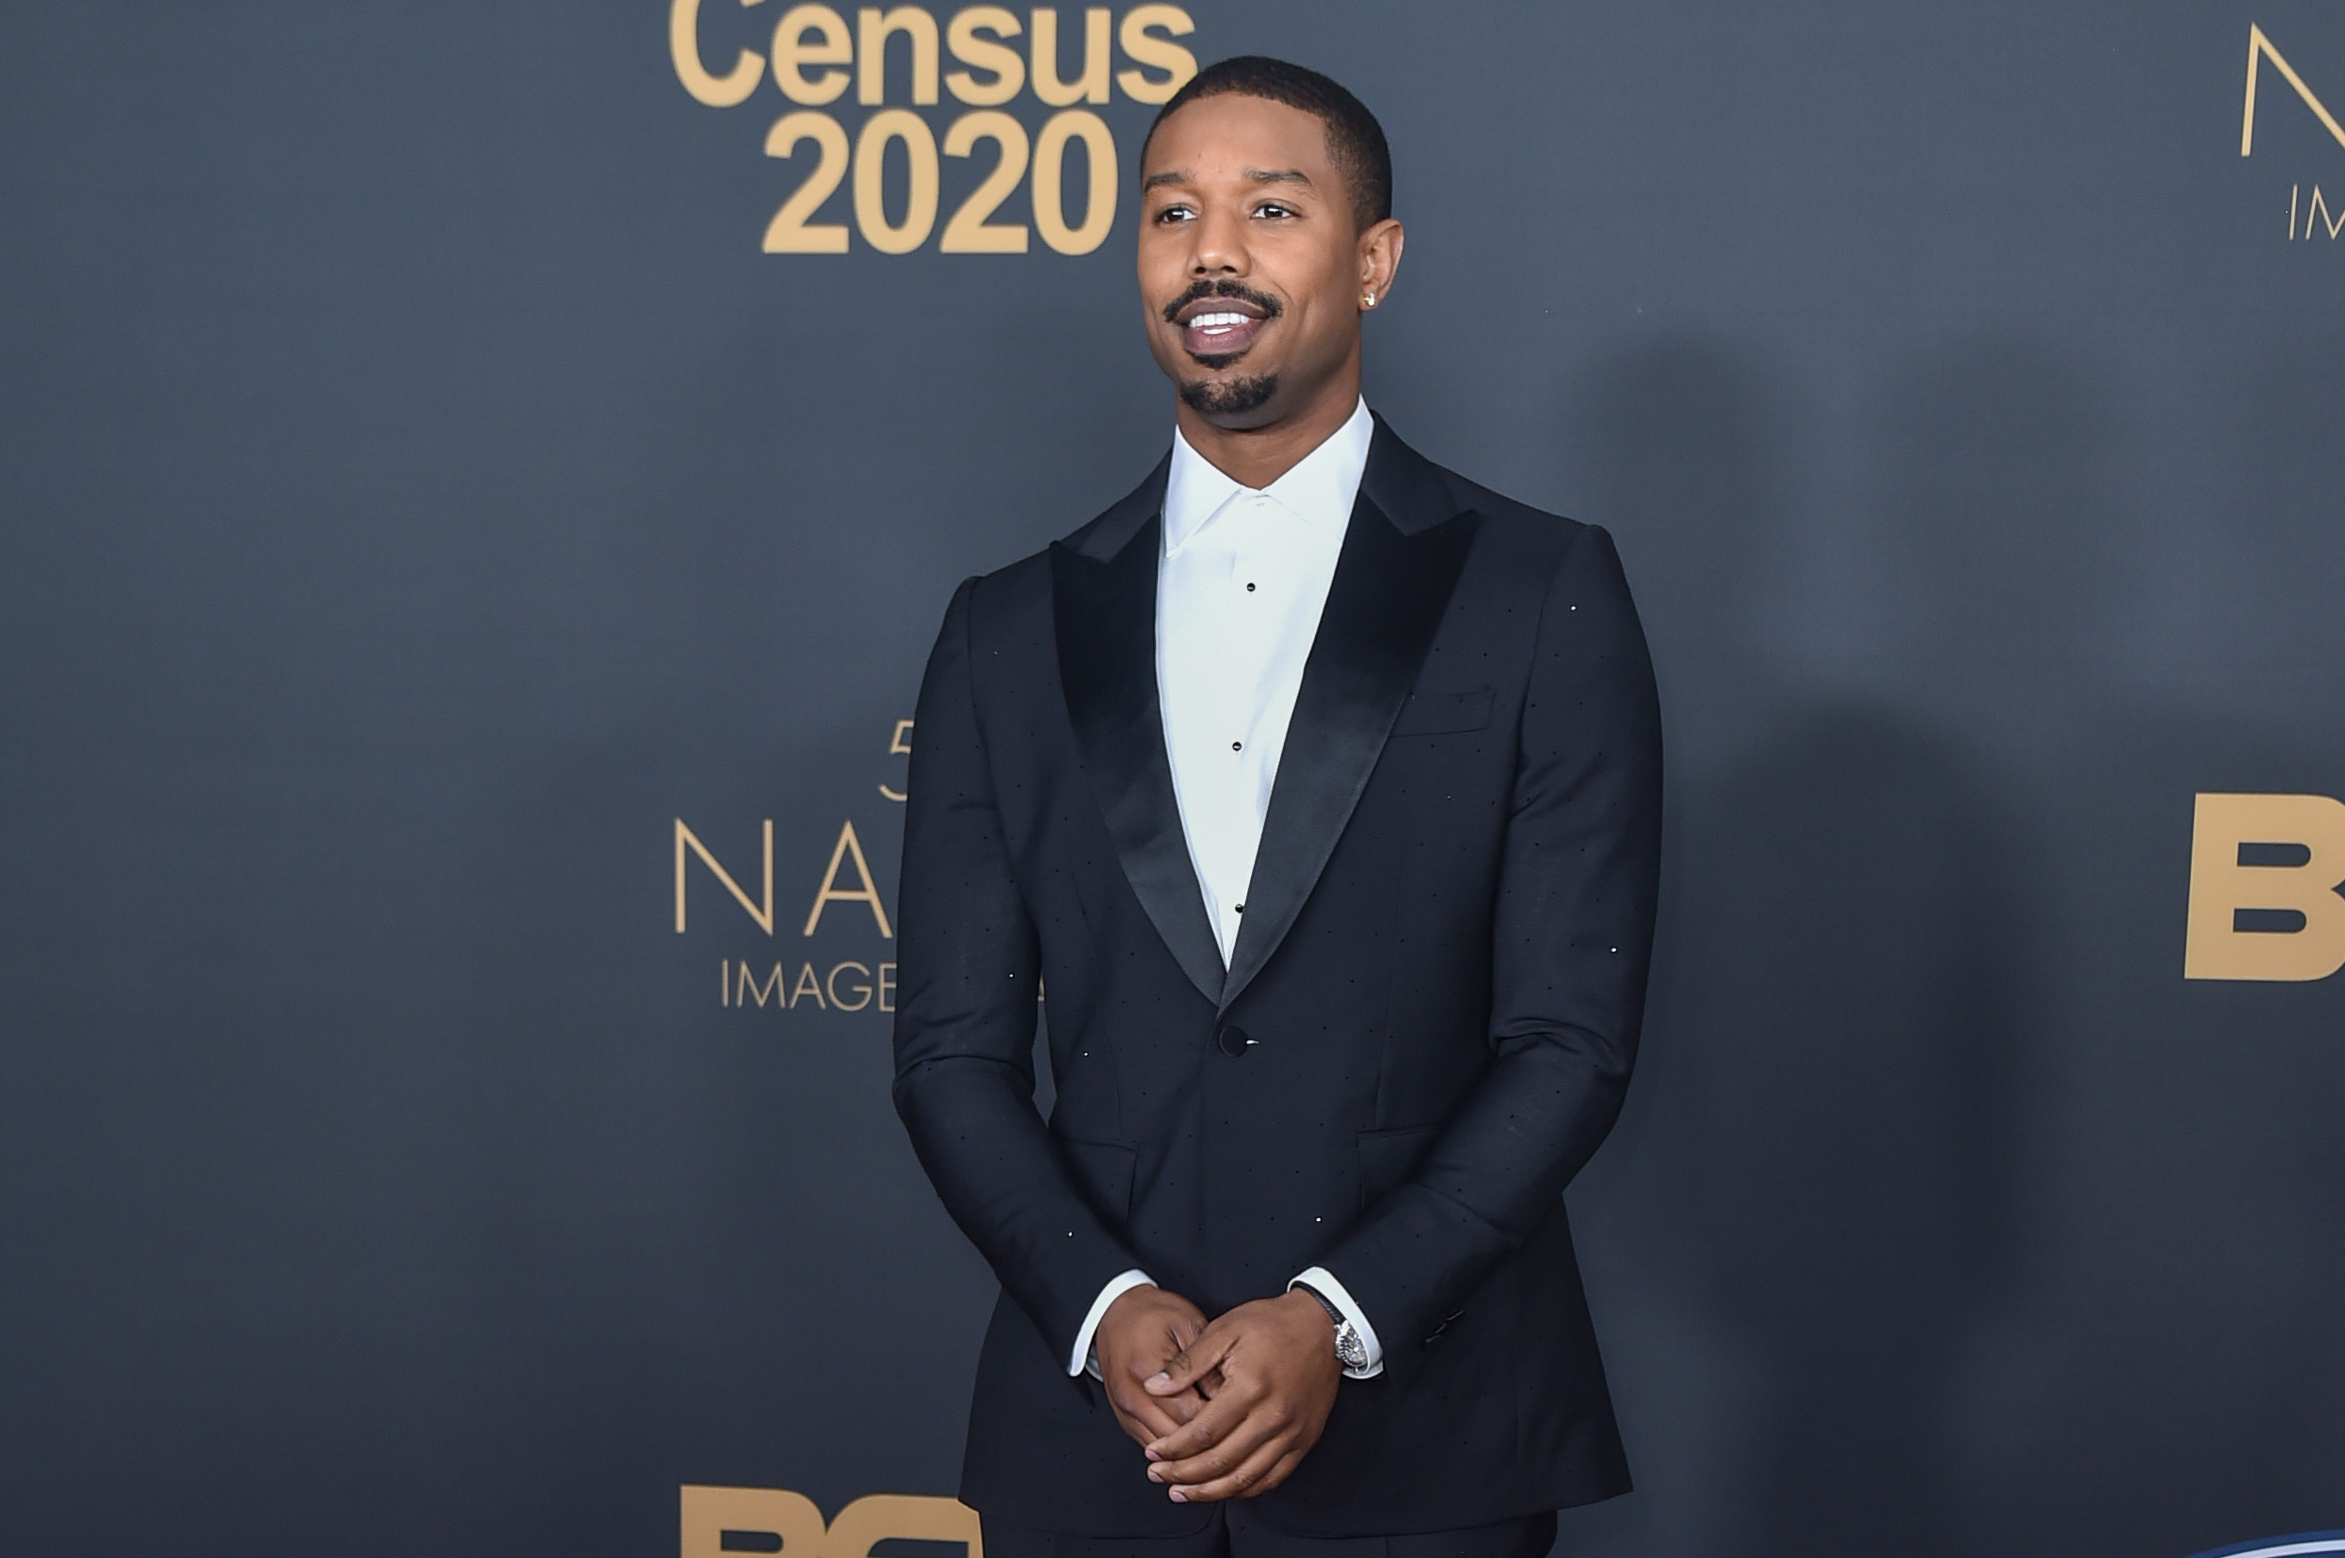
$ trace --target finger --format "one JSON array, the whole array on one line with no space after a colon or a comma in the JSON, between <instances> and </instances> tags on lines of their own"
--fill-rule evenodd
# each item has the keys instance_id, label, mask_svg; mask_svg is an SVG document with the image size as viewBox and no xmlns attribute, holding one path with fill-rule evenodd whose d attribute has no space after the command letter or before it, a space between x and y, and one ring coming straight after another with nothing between
<instances>
[{"instance_id":1,"label":"finger","mask_svg":"<svg viewBox=\"0 0 2345 1558\"><path fill-rule=\"evenodd\" d=\"M1159 1398L1150 1396L1150 1401L1170 1419L1174 1426L1167 1433L1187 1424L1204 1408L1208 1399L1199 1388L1176 1396Z\"/></svg>"},{"instance_id":2,"label":"finger","mask_svg":"<svg viewBox=\"0 0 2345 1558\"><path fill-rule=\"evenodd\" d=\"M1158 1437L1154 1431L1154 1425L1120 1411L1113 1414L1118 1426L1136 1445L1144 1448Z\"/></svg>"},{"instance_id":3,"label":"finger","mask_svg":"<svg viewBox=\"0 0 2345 1558\"><path fill-rule=\"evenodd\" d=\"M1196 1341L1169 1360L1164 1368L1145 1382L1145 1388L1152 1394L1160 1396L1172 1395L1191 1388L1201 1379L1220 1369L1234 1342L1231 1332L1216 1332L1209 1326Z\"/></svg>"},{"instance_id":4,"label":"finger","mask_svg":"<svg viewBox=\"0 0 2345 1558\"><path fill-rule=\"evenodd\" d=\"M1151 1421L1163 1422L1164 1426L1161 1433L1142 1443L1152 1443L1187 1426L1208 1405L1208 1399L1199 1388L1176 1395L1160 1397L1137 1392L1138 1399L1127 1408L1136 1415L1144 1415Z\"/></svg>"},{"instance_id":5,"label":"finger","mask_svg":"<svg viewBox=\"0 0 2345 1558\"><path fill-rule=\"evenodd\" d=\"M1289 1413L1258 1406L1216 1438L1212 1444L1187 1455L1160 1455L1149 1469L1150 1478L1168 1484L1201 1484L1230 1474L1266 1443L1289 1435L1293 1417Z\"/></svg>"},{"instance_id":6,"label":"finger","mask_svg":"<svg viewBox=\"0 0 2345 1558\"><path fill-rule=\"evenodd\" d=\"M1274 1441L1262 1445L1223 1475L1201 1483L1173 1486L1168 1495L1175 1502L1213 1502L1231 1498L1252 1496L1274 1485L1268 1478L1290 1454L1281 1442Z\"/></svg>"},{"instance_id":7,"label":"finger","mask_svg":"<svg viewBox=\"0 0 2345 1558\"><path fill-rule=\"evenodd\" d=\"M1182 1425L1177 1421L1150 1413L1146 1414L1118 1409L1115 1414L1120 1427L1144 1450L1148 1445L1161 1441L1167 1433L1177 1431Z\"/></svg>"},{"instance_id":8,"label":"finger","mask_svg":"<svg viewBox=\"0 0 2345 1558\"><path fill-rule=\"evenodd\" d=\"M1159 1399L1127 1385L1108 1390L1110 1403L1122 1427L1144 1448L1180 1430L1194 1413L1182 1417L1171 1410L1172 1402Z\"/></svg>"},{"instance_id":9,"label":"finger","mask_svg":"<svg viewBox=\"0 0 2345 1558\"><path fill-rule=\"evenodd\" d=\"M1251 1399L1241 1390L1233 1388L1207 1401L1184 1426L1145 1447L1151 1461L1182 1459L1200 1454L1217 1444L1247 1416Z\"/></svg>"}]
</instances>

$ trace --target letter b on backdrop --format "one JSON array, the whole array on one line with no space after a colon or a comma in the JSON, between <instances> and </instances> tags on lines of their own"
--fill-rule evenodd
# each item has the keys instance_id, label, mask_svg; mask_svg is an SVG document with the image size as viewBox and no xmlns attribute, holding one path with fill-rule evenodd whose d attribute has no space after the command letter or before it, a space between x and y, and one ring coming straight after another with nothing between
<instances>
[{"instance_id":1,"label":"letter b on backdrop","mask_svg":"<svg viewBox=\"0 0 2345 1558\"><path fill-rule=\"evenodd\" d=\"M984 1558L977 1512L951 1498L883 1494L866 1496L849 1503L827 1527L817 1506L804 1495L787 1490L686 1485L681 1488L681 1558L725 1558L732 1553L780 1553L785 1558L868 1558L874 1545L892 1541L964 1543L967 1558Z\"/></svg>"},{"instance_id":2,"label":"letter b on backdrop","mask_svg":"<svg viewBox=\"0 0 2345 1558\"><path fill-rule=\"evenodd\" d=\"M2190 979L2302 982L2327 978L2345 967L2345 900L2336 889L2345 879L2345 804L2324 795L2200 794L2196 798L2184 976Z\"/></svg>"}]
</instances>

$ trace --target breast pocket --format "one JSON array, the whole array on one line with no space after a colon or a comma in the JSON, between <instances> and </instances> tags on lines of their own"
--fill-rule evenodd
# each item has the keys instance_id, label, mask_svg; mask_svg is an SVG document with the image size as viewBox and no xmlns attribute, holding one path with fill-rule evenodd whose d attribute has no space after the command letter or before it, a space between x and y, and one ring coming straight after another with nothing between
<instances>
[{"instance_id":1,"label":"breast pocket","mask_svg":"<svg viewBox=\"0 0 2345 1558\"><path fill-rule=\"evenodd\" d=\"M1459 692L1415 692L1404 706L1392 731L1394 736L1449 734L1477 731L1487 727L1492 714L1494 695L1490 687Z\"/></svg>"}]
</instances>

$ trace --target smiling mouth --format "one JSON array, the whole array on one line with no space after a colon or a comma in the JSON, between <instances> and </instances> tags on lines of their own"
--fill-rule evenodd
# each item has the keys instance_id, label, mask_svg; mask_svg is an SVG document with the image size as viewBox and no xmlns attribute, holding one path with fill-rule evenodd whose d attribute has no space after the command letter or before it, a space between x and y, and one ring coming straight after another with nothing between
<instances>
[{"instance_id":1,"label":"smiling mouth","mask_svg":"<svg viewBox=\"0 0 2345 1558\"><path fill-rule=\"evenodd\" d=\"M1276 299L1224 282L1218 285L1200 285L1167 312L1168 321L1180 326L1184 349L1203 366L1219 368L1248 351L1263 328L1281 312Z\"/></svg>"},{"instance_id":2,"label":"smiling mouth","mask_svg":"<svg viewBox=\"0 0 2345 1558\"><path fill-rule=\"evenodd\" d=\"M1214 311L1200 313L1185 321L1185 327L1217 340L1254 321L1254 317L1237 311Z\"/></svg>"},{"instance_id":3,"label":"smiling mouth","mask_svg":"<svg viewBox=\"0 0 2345 1558\"><path fill-rule=\"evenodd\" d=\"M1263 318L1232 310L1220 309L1197 313L1183 323L1183 345L1192 357L1217 366L1233 359L1248 349L1266 322Z\"/></svg>"}]
</instances>

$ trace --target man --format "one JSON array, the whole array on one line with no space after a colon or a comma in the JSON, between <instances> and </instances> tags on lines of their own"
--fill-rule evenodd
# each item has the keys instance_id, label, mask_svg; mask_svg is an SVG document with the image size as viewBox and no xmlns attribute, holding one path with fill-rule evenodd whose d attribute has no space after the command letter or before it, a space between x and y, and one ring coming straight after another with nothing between
<instances>
[{"instance_id":1,"label":"man","mask_svg":"<svg viewBox=\"0 0 2345 1558\"><path fill-rule=\"evenodd\" d=\"M1205 69L1164 107L1143 150L1138 272L1149 345L1178 390L1173 451L1133 493L1047 552L962 586L949 606L918 702L903 877L895 1100L929 1176L1004 1285L980 1360L961 1496L982 1514L987 1557L1516 1558L1548 1550L1557 1508L1622 1492L1628 1482L1559 1194L1616 1117L1640 1023L1656 880L1659 722L1644 641L1609 537L1512 502L1426 462L1370 416L1360 394L1361 320L1389 295L1403 250L1382 130L1351 94L1310 70L1242 57ZM1055 1104L1047 1124L1034 1107L1037 999L1046 982Z\"/></svg>"}]
</instances>

